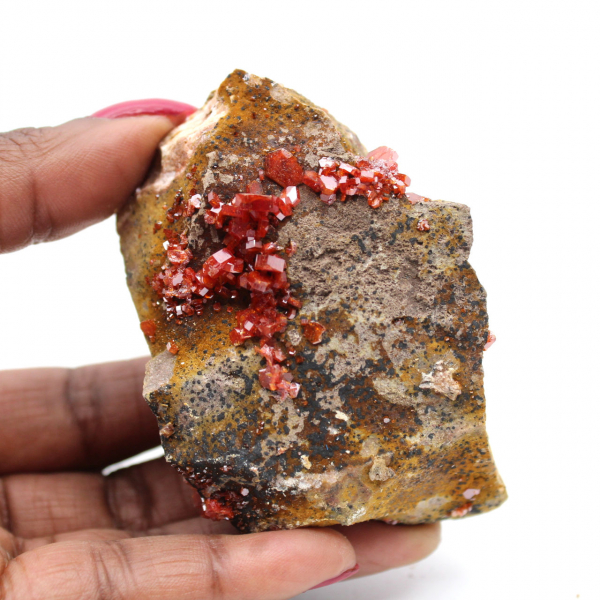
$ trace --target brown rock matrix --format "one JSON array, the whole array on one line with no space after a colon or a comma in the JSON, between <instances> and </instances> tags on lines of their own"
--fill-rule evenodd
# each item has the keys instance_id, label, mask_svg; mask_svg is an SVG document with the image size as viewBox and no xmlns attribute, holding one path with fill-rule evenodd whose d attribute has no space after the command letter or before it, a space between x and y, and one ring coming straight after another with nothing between
<instances>
[{"instance_id":1,"label":"brown rock matrix","mask_svg":"<svg viewBox=\"0 0 600 600\"><path fill-rule=\"evenodd\" d=\"M374 519L413 524L482 513L502 504L507 495L492 459L485 430L482 356L489 335L485 293L467 259L472 241L471 217L466 205L401 194L382 202L352 194L340 201L318 182L319 160L325 157L351 167L367 154L355 135L302 96L269 80L235 70L197 113L166 137L149 178L119 215L118 224L129 286L153 357L147 365L144 395L157 418L166 457L200 493L205 517L230 520L242 531L349 524ZM225 299L211 292L196 297L181 314L150 286L156 275L181 261L194 277L215 253L223 251L226 232L210 224L217 206L247 192L280 197L284 186L296 186L300 196L293 209L262 241L284 250L290 293L302 306L281 312L288 324L274 335L274 352L286 351L283 369L295 392L277 394L261 385L259 373L267 363L253 338L232 345L230 334L237 326L236 314L250 306L248 288ZM264 278L280 276L280 263L272 259L273 268L263 265ZM242 269L231 259L232 282Z\"/></svg>"}]
</instances>

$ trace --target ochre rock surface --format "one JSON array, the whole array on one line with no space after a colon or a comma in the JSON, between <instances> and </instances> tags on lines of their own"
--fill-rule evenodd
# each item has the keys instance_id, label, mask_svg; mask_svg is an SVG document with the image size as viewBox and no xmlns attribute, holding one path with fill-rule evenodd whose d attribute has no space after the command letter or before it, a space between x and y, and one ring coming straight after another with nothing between
<instances>
[{"instance_id":1,"label":"ochre rock surface","mask_svg":"<svg viewBox=\"0 0 600 600\"><path fill-rule=\"evenodd\" d=\"M354 523L372 519L414 524L489 511L507 498L490 453L485 427L482 356L488 333L485 293L467 259L472 241L472 226L468 206L442 201L411 203L402 195L373 210L361 195L328 206L305 185L300 185L301 203L278 230L280 244L296 241L299 250L288 259L287 276L303 306L283 336L296 350L289 369L302 388L297 398L282 399L260 386L257 373L264 361L252 340L235 348L228 335L235 325L235 312L206 310L203 315L168 321L161 301L147 283L165 262L165 212L179 191L186 196L193 190L204 197L212 190L229 199L258 177L268 153L283 147L294 154L305 169L318 170L318 158L326 156L354 164L366 152L355 135L297 93L266 80L238 71L231 74L201 109L165 139L149 179L120 214L118 223L128 282L141 321L152 320L157 324L143 392L159 423L167 460L179 469L207 502L244 531ZM196 268L221 247L223 234L204 223L204 206L194 217L177 221L171 228L188 234ZM318 322L327 328L319 345L308 343L299 321L302 316ZM265 179L265 193L279 194L281 187ZM180 350L174 355L165 348L172 340ZM431 228L422 232L416 225L425 218ZM243 297L233 307L245 307Z\"/></svg>"}]
</instances>

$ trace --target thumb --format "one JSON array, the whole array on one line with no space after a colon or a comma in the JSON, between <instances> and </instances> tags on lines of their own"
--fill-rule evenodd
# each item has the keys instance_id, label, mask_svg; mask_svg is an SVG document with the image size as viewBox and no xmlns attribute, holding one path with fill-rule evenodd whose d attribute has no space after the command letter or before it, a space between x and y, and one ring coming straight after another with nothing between
<instances>
[{"instance_id":1,"label":"thumb","mask_svg":"<svg viewBox=\"0 0 600 600\"><path fill-rule=\"evenodd\" d=\"M83 118L55 127L23 129L0 134L0 252L15 250L30 244L61 238L109 216L119 209L143 178L150 165L159 141L194 108L181 104L188 109L179 115L161 116L138 116L127 118Z\"/></svg>"},{"instance_id":2,"label":"thumb","mask_svg":"<svg viewBox=\"0 0 600 600\"><path fill-rule=\"evenodd\" d=\"M6 566L0 586L7 598L43 598L47 600L117 598L124 600L281 600L290 598L352 569L356 560L352 545L344 536L330 529L301 529L235 536L225 535L204 536L182 535L128 539L106 542L58 542L24 553Z\"/></svg>"}]
</instances>

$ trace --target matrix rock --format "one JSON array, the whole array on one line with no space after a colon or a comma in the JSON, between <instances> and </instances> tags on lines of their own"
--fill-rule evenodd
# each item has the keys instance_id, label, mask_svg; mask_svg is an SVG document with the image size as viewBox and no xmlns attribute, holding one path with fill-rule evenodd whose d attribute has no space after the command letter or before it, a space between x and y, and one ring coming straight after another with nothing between
<instances>
[{"instance_id":1,"label":"matrix rock","mask_svg":"<svg viewBox=\"0 0 600 600\"><path fill-rule=\"evenodd\" d=\"M492 459L485 430L482 354L490 340L485 293L468 261L473 229L467 206L405 194L409 178L397 172L396 154L384 147L368 154L355 135L302 96L271 81L235 70L200 109L163 141L153 172L119 216L118 224L129 286L152 354L146 373L144 395L159 422L166 457L201 494L205 517L230 520L243 531L354 523L374 519L413 524L485 512L503 503L506 493Z\"/></svg>"}]
</instances>

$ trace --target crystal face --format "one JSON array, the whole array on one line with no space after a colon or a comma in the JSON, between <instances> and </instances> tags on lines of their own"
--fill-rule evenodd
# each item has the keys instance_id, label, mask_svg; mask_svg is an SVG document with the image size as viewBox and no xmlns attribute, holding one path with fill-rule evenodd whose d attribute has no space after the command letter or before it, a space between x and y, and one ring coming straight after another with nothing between
<instances>
[{"instance_id":1,"label":"crystal face","mask_svg":"<svg viewBox=\"0 0 600 600\"><path fill-rule=\"evenodd\" d=\"M313 344L318 344L322 341L323 335L326 329L323 325L317 322L305 320L301 323L304 335L309 342Z\"/></svg>"},{"instance_id":2,"label":"crystal face","mask_svg":"<svg viewBox=\"0 0 600 600\"><path fill-rule=\"evenodd\" d=\"M295 156L285 149L279 149L268 154L265 160L265 166L264 171L266 176L276 182L283 187L292 186L296 186L302 182L304 170Z\"/></svg>"},{"instance_id":3,"label":"crystal face","mask_svg":"<svg viewBox=\"0 0 600 600\"><path fill-rule=\"evenodd\" d=\"M140 323L140 327L142 331L150 340L152 342L154 341L157 329L157 326L154 320L147 320Z\"/></svg>"}]
</instances>

